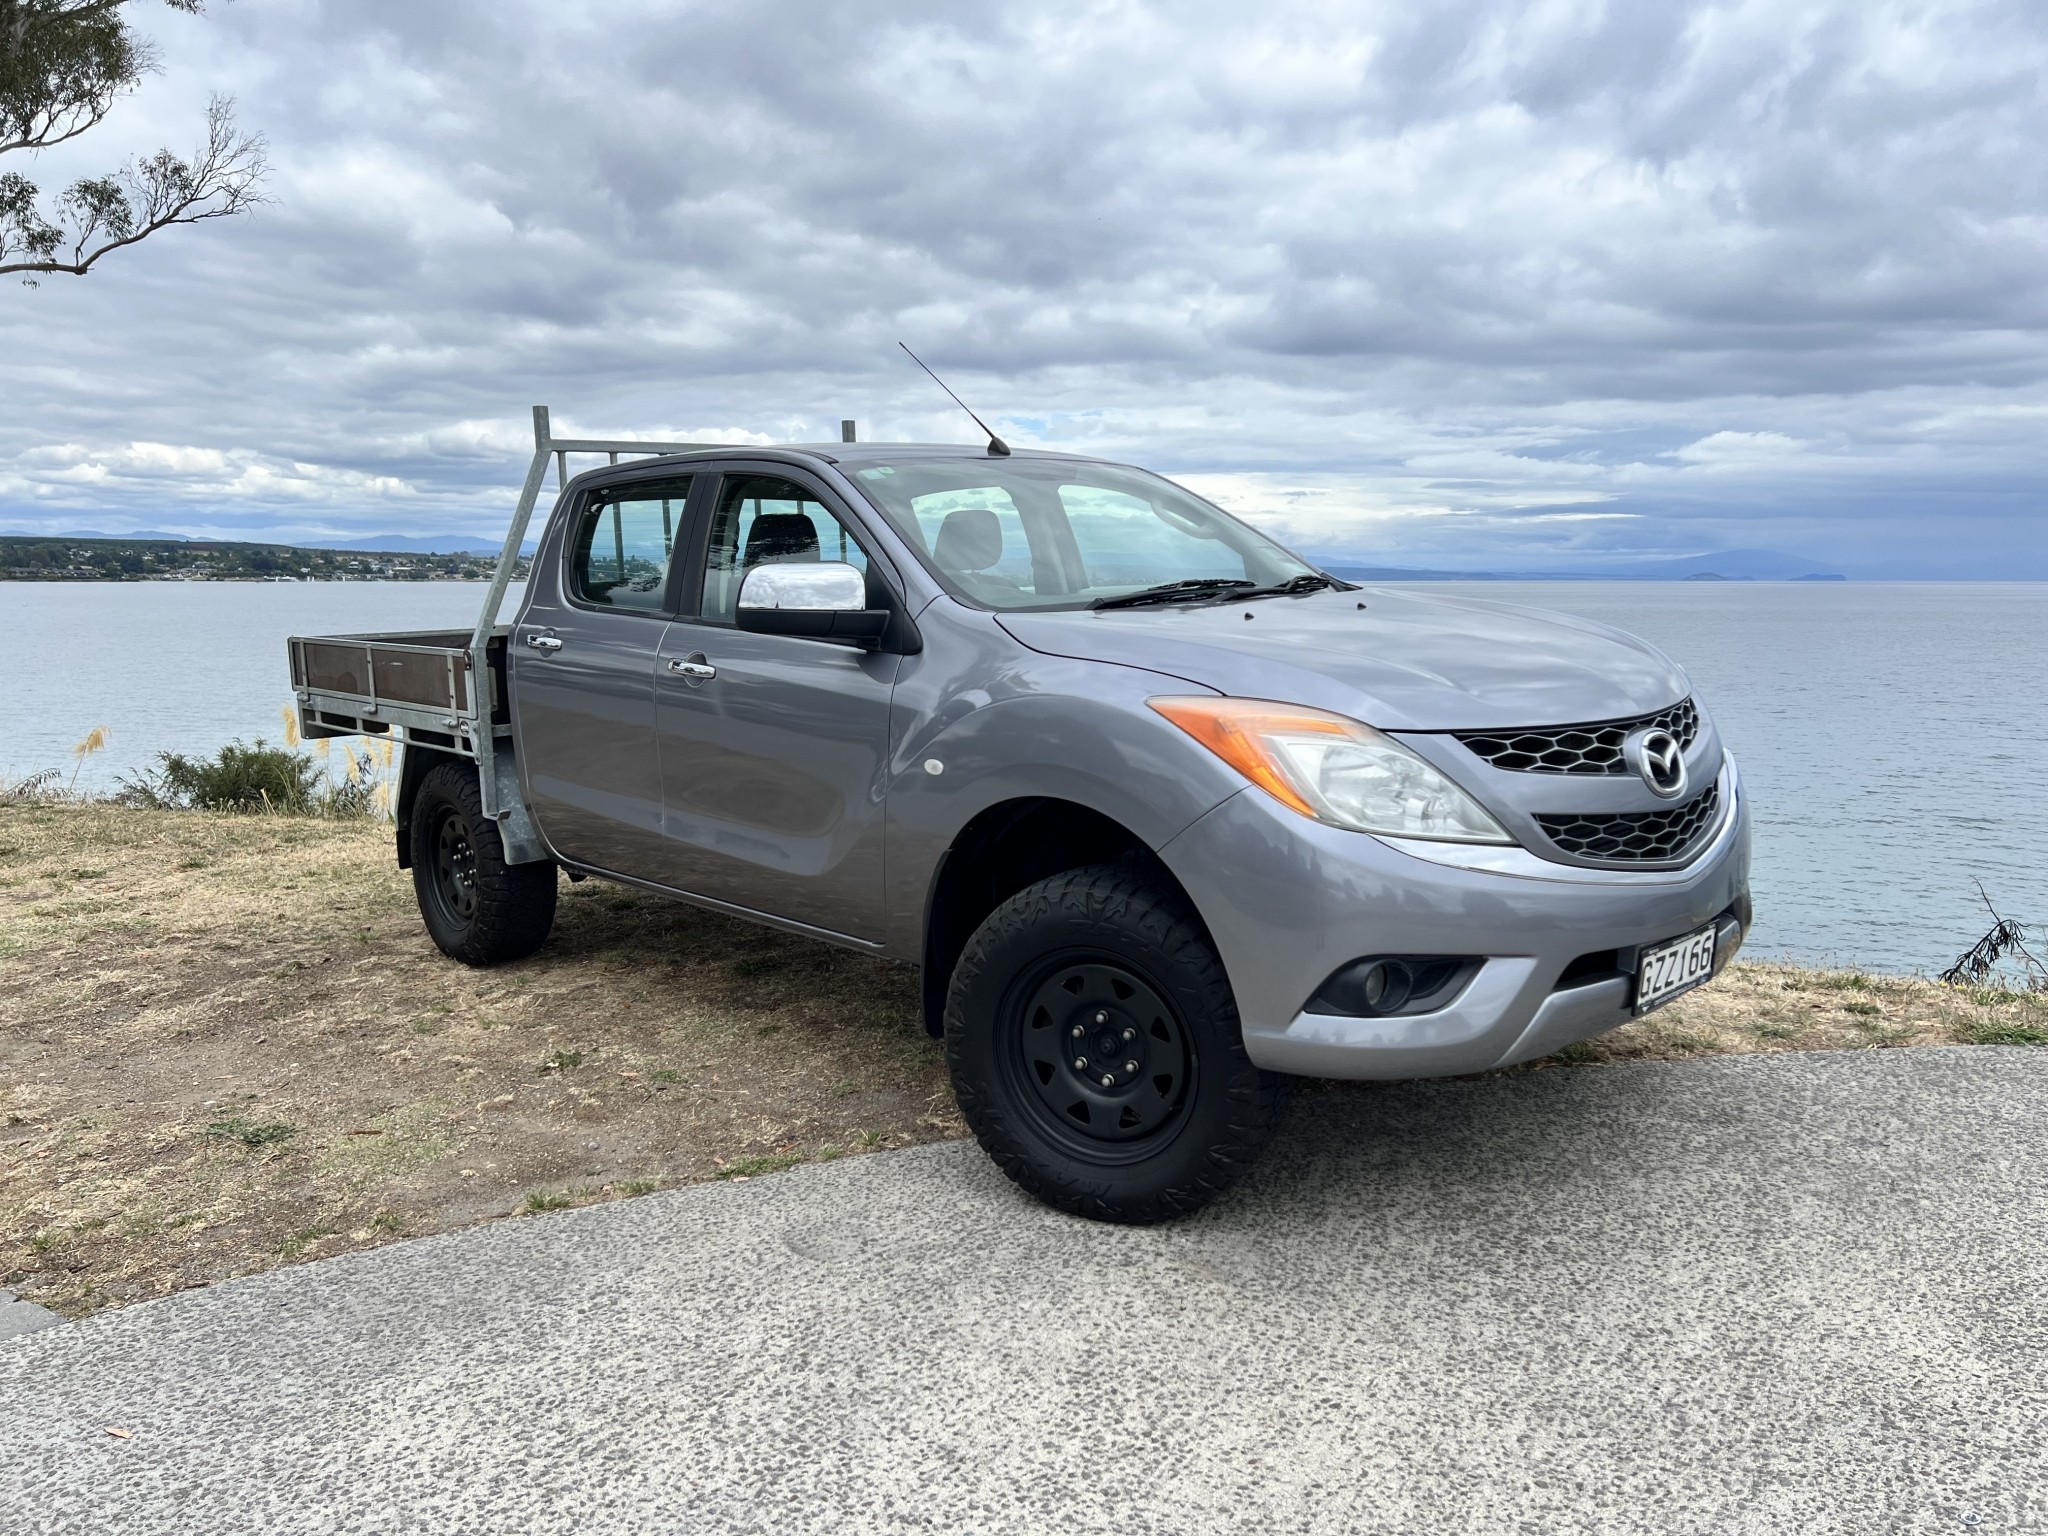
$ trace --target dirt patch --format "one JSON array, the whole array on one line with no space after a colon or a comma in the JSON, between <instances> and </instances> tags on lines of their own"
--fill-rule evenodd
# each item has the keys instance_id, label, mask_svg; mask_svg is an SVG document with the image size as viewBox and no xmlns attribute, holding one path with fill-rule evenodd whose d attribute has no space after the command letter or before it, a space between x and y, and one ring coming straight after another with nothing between
<instances>
[{"instance_id":1,"label":"dirt patch","mask_svg":"<svg viewBox=\"0 0 2048 1536\"><path fill-rule=\"evenodd\" d=\"M919 1025L914 971L597 882L565 886L553 939L532 961L483 972L448 962L427 942L386 826L143 811L99 805L0 808L0 1285L72 1315L290 1262L504 1216L961 1134L938 1050Z\"/></svg>"},{"instance_id":2,"label":"dirt patch","mask_svg":"<svg viewBox=\"0 0 2048 1536\"><path fill-rule=\"evenodd\" d=\"M555 934L542 954L519 965L475 972L442 958L425 937L386 826L33 804L0 807L0 1285L72 1316L290 1262L496 1218L963 1134L936 1045L922 1033L914 971L597 882L564 886ZM2048 998L1942 988L1926 982L1745 965L1664 1011L1538 1064L1965 1042L2048 1043Z\"/></svg>"}]
</instances>

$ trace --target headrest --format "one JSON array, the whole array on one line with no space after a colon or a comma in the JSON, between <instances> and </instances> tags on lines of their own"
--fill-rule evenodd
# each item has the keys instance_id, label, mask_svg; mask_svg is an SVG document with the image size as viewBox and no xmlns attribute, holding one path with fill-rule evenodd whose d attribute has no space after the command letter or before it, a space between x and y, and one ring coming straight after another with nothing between
<instances>
[{"instance_id":1,"label":"headrest","mask_svg":"<svg viewBox=\"0 0 2048 1536\"><path fill-rule=\"evenodd\" d=\"M934 546L933 558L942 569L958 572L982 571L996 564L1002 558L1002 534L996 514L987 508L963 508L948 513L941 524Z\"/></svg>"},{"instance_id":2,"label":"headrest","mask_svg":"<svg viewBox=\"0 0 2048 1536\"><path fill-rule=\"evenodd\" d=\"M800 513L775 513L758 516L749 529L745 549L744 565L751 567L758 564L815 561L819 558L820 548L815 526L809 517Z\"/></svg>"}]
</instances>

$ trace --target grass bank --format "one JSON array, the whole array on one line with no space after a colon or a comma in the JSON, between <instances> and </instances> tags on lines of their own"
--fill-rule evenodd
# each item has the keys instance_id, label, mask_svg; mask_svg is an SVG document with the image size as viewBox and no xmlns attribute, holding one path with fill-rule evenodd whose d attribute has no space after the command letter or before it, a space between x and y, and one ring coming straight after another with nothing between
<instances>
[{"instance_id":1,"label":"grass bank","mask_svg":"<svg viewBox=\"0 0 2048 1536\"><path fill-rule=\"evenodd\" d=\"M963 1134L937 1050L918 1026L912 971L596 882L565 886L554 939L534 960L482 973L447 962L425 939L385 824L79 805L0 805L0 1284L72 1316L290 1262L487 1220ZM2048 1041L2048 998L1951 989L1917 981L1741 964L1709 989L1541 1066L1760 1051Z\"/></svg>"}]
</instances>

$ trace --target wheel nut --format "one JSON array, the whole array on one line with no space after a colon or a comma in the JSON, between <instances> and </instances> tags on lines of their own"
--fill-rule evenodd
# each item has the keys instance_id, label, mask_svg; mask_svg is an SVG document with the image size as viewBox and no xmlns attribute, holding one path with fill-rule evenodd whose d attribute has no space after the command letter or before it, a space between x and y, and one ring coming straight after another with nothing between
<instances>
[{"instance_id":1,"label":"wheel nut","mask_svg":"<svg viewBox=\"0 0 2048 1536\"><path fill-rule=\"evenodd\" d=\"M1094 1017L1094 1021L1098 1026L1108 1022L1108 1014L1104 1011L1098 1011Z\"/></svg>"},{"instance_id":2,"label":"wheel nut","mask_svg":"<svg viewBox=\"0 0 2048 1536\"><path fill-rule=\"evenodd\" d=\"M1134 1060L1129 1060L1124 1063L1124 1071L1129 1074L1135 1074L1138 1069L1138 1063Z\"/></svg>"},{"instance_id":3,"label":"wheel nut","mask_svg":"<svg viewBox=\"0 0 2048 1536\"><path fill-rule=\"evenodd\" d=\"M1134 1028L1127 1027L1123 1030L1122 1037L1127 1043L1136 1039L1136 1032Z\"/></svg>"},{"instance_id":4,"label":"wheel nut","mask_svg":"<svg viewBox=\"0 0 2048 1536\"><path fill-rule=\"evenodd\" d=\"M1077 1025L1072 1028L1071 1033L1072 1037L1077 1038L1081 1038L1085 1032L1083 1027Z\"/></svg>"},{"instance_id":5,"label":"wheel nut","mask_svg":"<svg viewBox=\"0 0 2048 1536\"><path fill-rule=\"evenodd\" d=\"M1100 1078L1101 1085L1105 1088L1113 1087L1115 1079L1112 1075L1105 1074Z\"/></svg>"},{"instance_id":6,"label":"wheel nut","mask_svg":"<svg viewBox=\"0 0 2048 1536\"><path fill-rule=\"evenodd\" d=\"M1086 1070L1088 1064L1085 1057L1080 1057L1075 1059L1074 1066L1077 1071Z\"/></svg>"}]
</instances>

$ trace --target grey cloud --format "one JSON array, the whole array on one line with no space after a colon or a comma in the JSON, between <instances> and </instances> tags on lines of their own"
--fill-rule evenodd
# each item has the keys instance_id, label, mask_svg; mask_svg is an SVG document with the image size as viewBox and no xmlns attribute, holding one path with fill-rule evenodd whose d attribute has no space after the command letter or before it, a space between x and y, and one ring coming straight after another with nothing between
<instances>
[{"instance_id":1,"label":"grey cloud","mask_svg":"<svg viewBox=\"0 0 2048 1536\"><path fill-rule=\"evenodd\" d=\"M1362 514L1415 503L1488 510L1487 553L1692 548L1733 540L1931 560L1966 522L1975 541L2048 573L2039 515L2047 283L2042 84L2048 24L2025 4L1955 4L1912 13L1847 3L1638 6L1085 4L979 10L923 0L807 6L299 3L156 19L170 72L131 106L137 146L220 87L273 139L280 204L247 224L168 237L86 283L0 297L0 365L16 406L0 424L0 523L386 530L399 520L488 532L514 477L524 405L539 398L590 430L715 429L827 436L846 413L883 435L964 438L964 425L893 350L906 337L1020 438L1138 459L1171 472L1344 477L1356 520L1329 513L1327 548L1355 535L1442 554L1442 530ZM241 471L166 473L135 442L214 450ZM1603 522L1507 516L1566 495ZM106 472L50 466L63 443Z\"/></svg>"}]
</instances>

